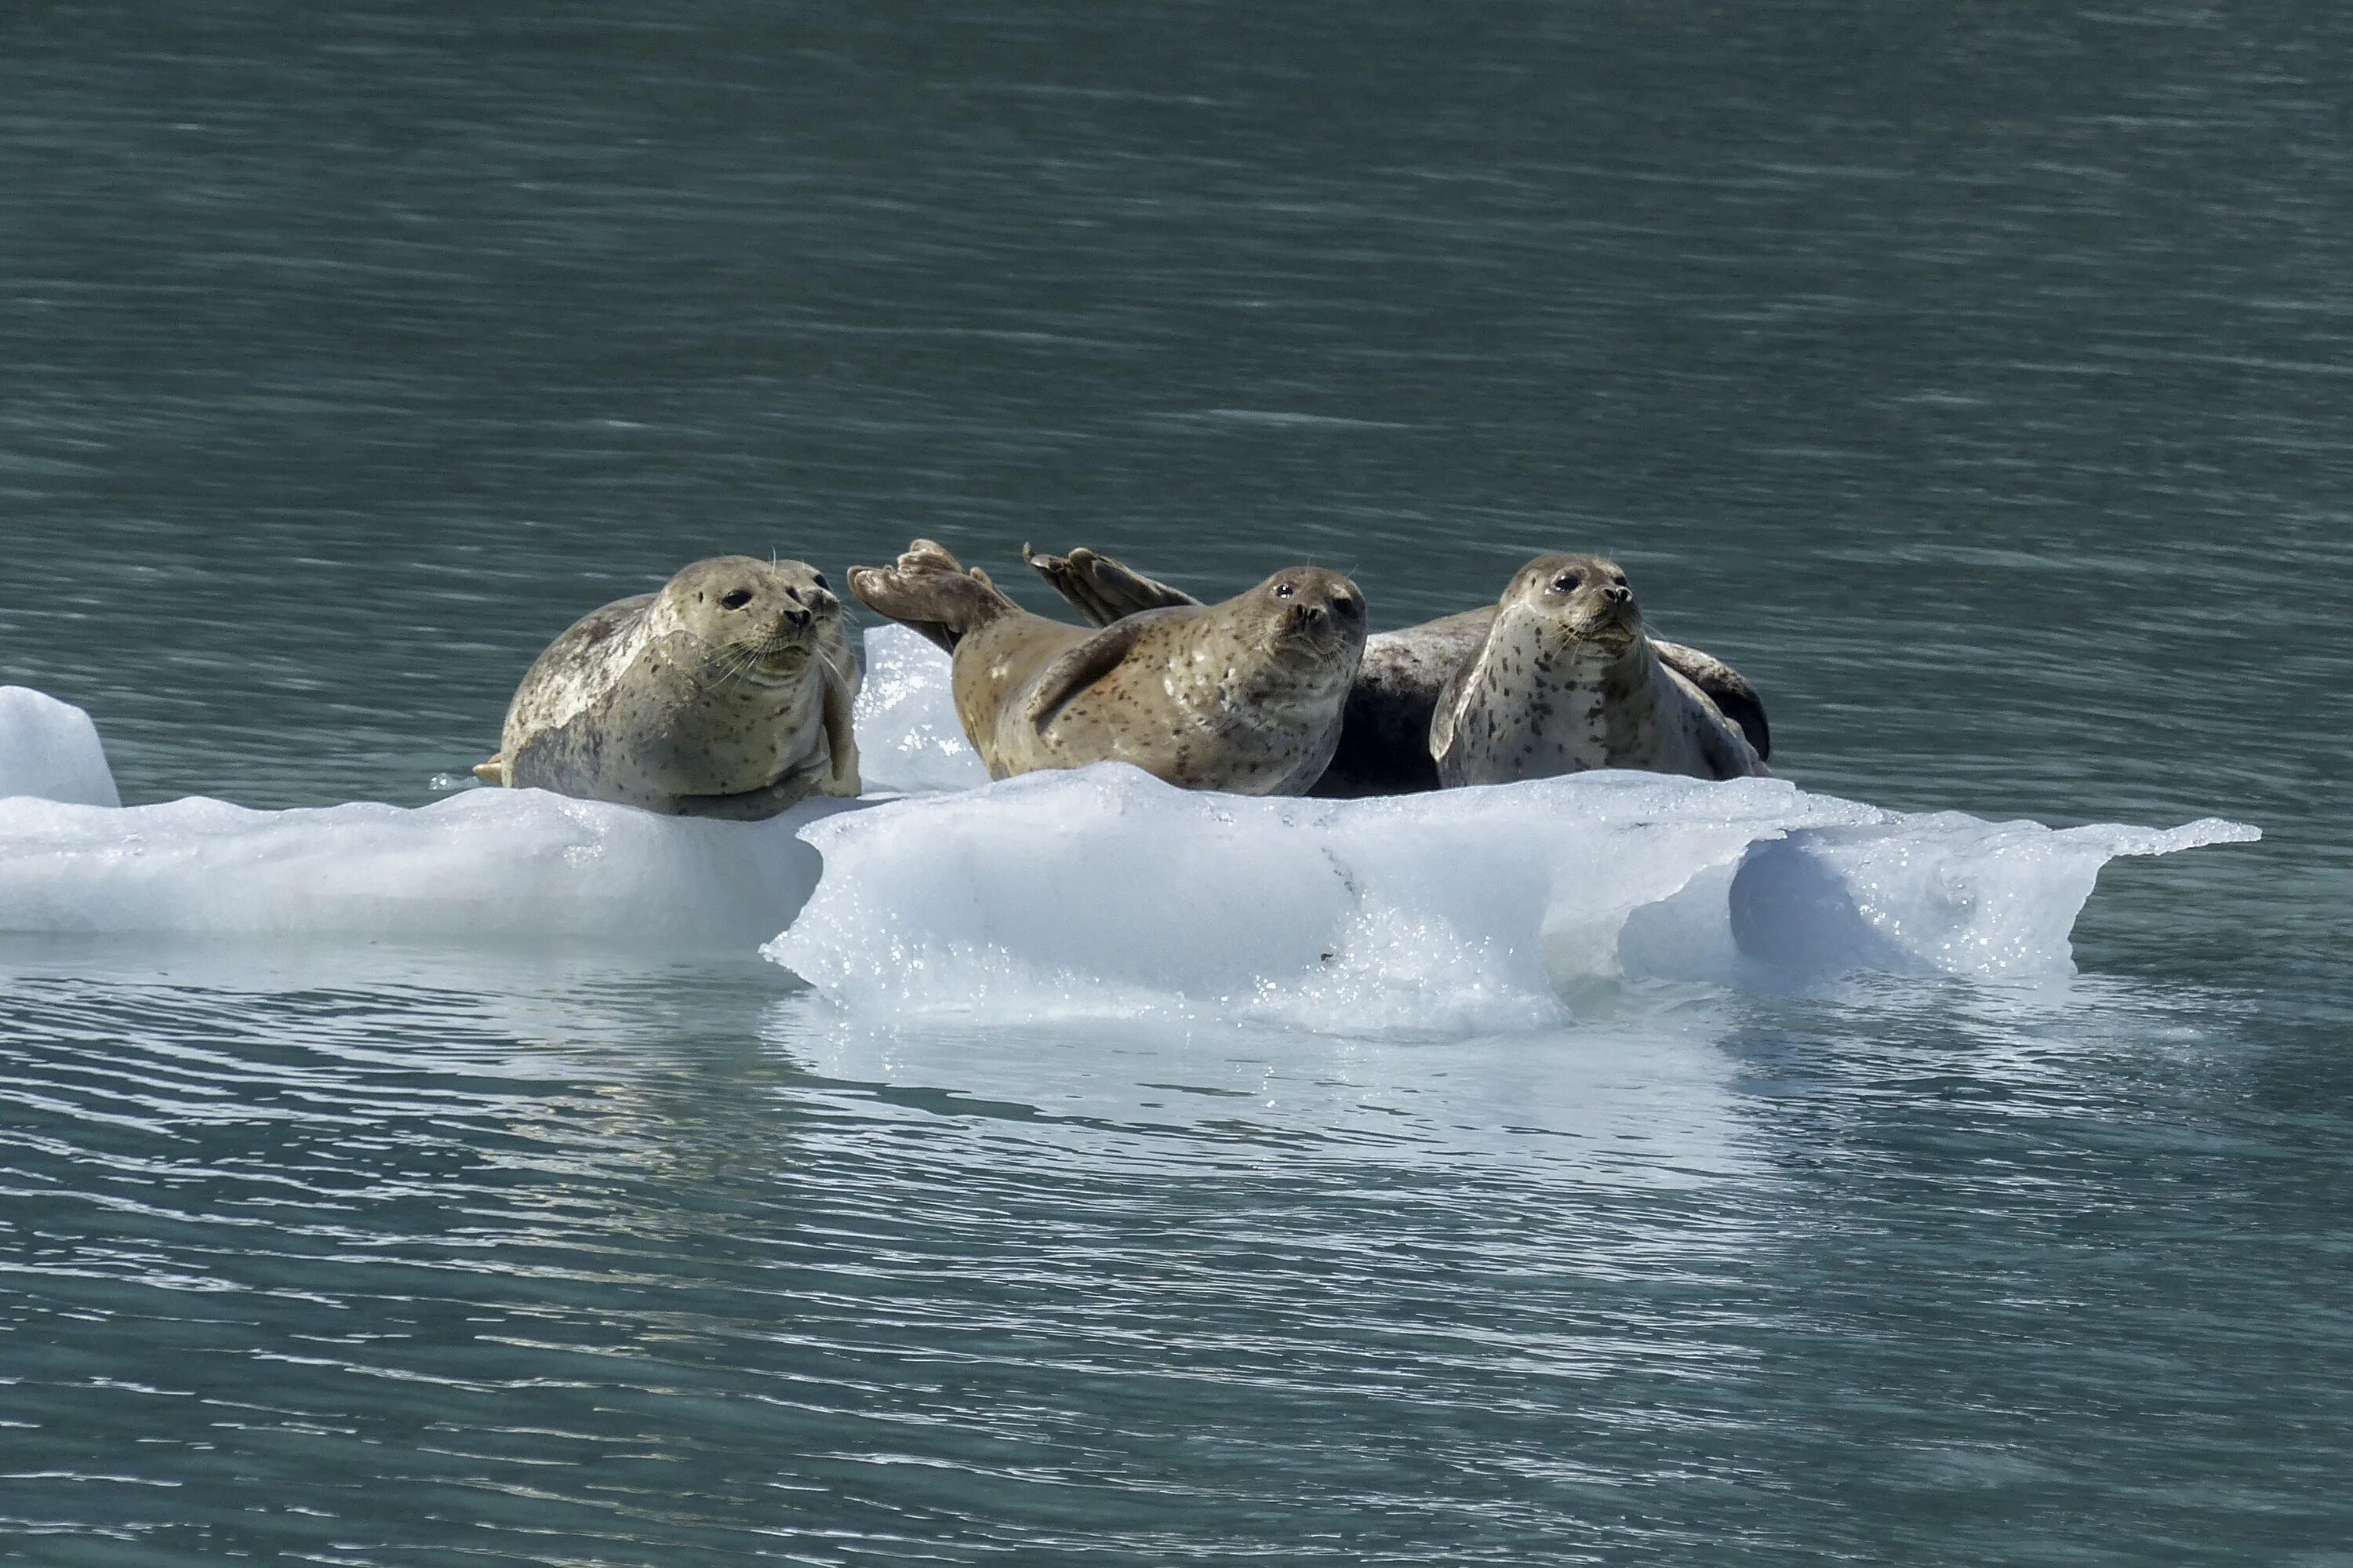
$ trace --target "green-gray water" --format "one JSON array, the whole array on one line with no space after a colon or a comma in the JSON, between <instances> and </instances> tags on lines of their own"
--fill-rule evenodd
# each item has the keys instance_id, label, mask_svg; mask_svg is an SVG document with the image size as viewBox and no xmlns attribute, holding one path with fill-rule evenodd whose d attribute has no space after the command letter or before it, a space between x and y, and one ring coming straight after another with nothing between
<instances>
[{"instance_id":1,"label":"green-gray water","mask_svg":"<svg viewBox=\"0 0 2353 1568\"><path fill-rule=\"evenodd\" d=\"M2111 868L2075 934L2082 975L2063 995L1945 981L1601 1001L1576 1028L1496 1039L1388 1040L1236 1029L866 1029L751 960L0 940L0 1556L40 1564L814 1562L2342 1562L2353 1528L2353 1075L2347 1055L2346 626L2353 623L2353 154L2344 111L2353 23L2316 6L1347 5L90 5L15 0L0 22L0 671L91 711L128 801L207 793L261 807L433 799L431 779L485 756L520 670L576 613L717 550L785 551L837 571L932 535L1027 595L1017 549L1090 543L1209 594L1303 556L1351 570L1385 627L1487 599L1531 553L1590 547L1630 567L1661 630L1732 659L1767 692L1782 775L1879 805L2066 821L2244 818L2265 842Z\"/></svg>"}]
</instances>

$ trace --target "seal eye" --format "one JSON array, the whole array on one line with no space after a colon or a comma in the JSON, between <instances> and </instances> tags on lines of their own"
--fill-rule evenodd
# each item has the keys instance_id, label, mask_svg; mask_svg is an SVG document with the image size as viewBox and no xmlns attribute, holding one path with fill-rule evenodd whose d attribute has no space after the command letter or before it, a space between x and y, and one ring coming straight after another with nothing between
<instances>
[{"instance_id":1,"label":"seal eye","mask_svg":"<svg viewBox=\"0 0 2353 1568\"><path fill-rule=\"evenodd\" d=\"M829 583L825 574L820 571L814 574L814 583L817 588L829 590Z\"/></svg>"},{"instance_id":2,"label":"seal eye","mask_svg":"<svg viewBox=\"0 0 2353 1568\"><path fill-rule=\"evenodd\" d=\"M1553 590L1566 593L1573 591L1580 585L1581 578L1578 573L1572 571L1560 573L1553 581L1551 587Z\"/></svg>"},{"instance_id":3,"label":"seal eye","mask_svg":"<svg viewBox=\"0 0 2353 1568\"><path fill-rule=\"evenodd\" d=\"M720 601L723 608L731 610L741 609L750 603L754 596L749 589L740 588L730 591L722 597Z\"/></svg>"},{"instance_id":4,"label":"seal eye","mask_svg":"<svg viewBox=\"0 0 2353 1568\"><path fill-rule=\"evenodd\" d=\"M1280 599L1289 599L1294 596L1294 586L1289 582L1277 584L1273 590L1274 596Z\"/></svg>"}]
</instances>

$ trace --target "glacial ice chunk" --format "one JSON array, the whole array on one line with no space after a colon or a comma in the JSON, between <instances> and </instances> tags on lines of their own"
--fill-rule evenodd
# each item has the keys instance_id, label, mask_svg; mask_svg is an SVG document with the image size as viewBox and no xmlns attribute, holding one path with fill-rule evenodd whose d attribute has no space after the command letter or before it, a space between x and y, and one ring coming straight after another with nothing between
<instances>
[{"instance_id":1,"label":"glacial ice chunk","mask_svg":"<svg viewBox=\"0 0 2353 1568\"><path fill-rule=\"evenodd\" d=\"M853 713L863 788L870 793L914 794L969 789L989 781L986 766L965 738L954 706L948 655L917 633L898 624L885 624L864 631L865 677Z\"/></svg>"},{"instance_id":2,"label":"glacial ice chunk","mask_svg":"<svg viewBox=\"0 0 2353 1568\"><path fill-rule=\"evenodd\" d=\"M37 691L21 686L0 686L0 798L25 797L92 806L115 807L121 800L95 726L86 711Z\"/></svg>"},{"instance_id":3,"label":"glacial ice chunk","mask_svg":"<svg viewBox=\"0 0 2353 1568\"><path fill-rule=\"evenodd\" d=\"M855 802L814 800L761 824L683 820L531 789L473 789L416 810L373 803L263 811L202 798L114 810L26 799L0 800L0 931L348 938L420 941L565 939L670 952L718 948L744 952L792 916L817 882L821 863L796 831Z\"/></svg>"},{"instance_id":4,"label":"glacial ice chunk","mask_svg":"<svg viewBox=\"0 0 2353 1568\"><path fill-rule=\"evenodd\" d=\"M972 1015L1015 1022L1078 1016L1233 1017L1342 1033L1514 1028L1559 1020L1579 986L1606 976L1741 982L1866 970L1923 975L2035 976L2069 970L2068 932L2107 858L2255 838L2254 829L2211 820L2165 832L2116 826L2072 829L1888 812L1766 779L1717 783L1616 771L1379 800L1265 800L1176 790L1130 767L1028 775L963 793L897 801L804 828L827 866L814 896L764 952L855 1013Z\"/></svg>"}]
</instances>

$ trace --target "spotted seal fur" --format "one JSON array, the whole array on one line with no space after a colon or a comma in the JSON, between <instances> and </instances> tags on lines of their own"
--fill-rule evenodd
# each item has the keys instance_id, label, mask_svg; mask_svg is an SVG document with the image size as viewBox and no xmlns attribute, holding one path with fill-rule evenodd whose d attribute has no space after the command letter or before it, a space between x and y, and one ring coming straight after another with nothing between
<instances>
[{"instance_id":1,"label":"spotted seal fur","mask_svg":"<svg viewBox=\"0 0 2353 1568\"><path fill-rule=\"evenodd\" d=\"M1349 797L1415 792L1441 787L1428 739L1440 690L1484 640L1499 610L1492 604L1369 637L1346 704L1342 734L1332 762L1310 792L1317 796ZM1123 616L1154 609L1199 603L1192 596L1082 546L1063 556L1025 550L1025 558L1057 592L1096 624L1107 625ZM1765 705L1755 687L1729 665L1696 649L1653 637L1648 641L1661 661L1702 690L1722 713L1738 726L1761 761L1770 757L1771 743Z\"/></svg>"},{"instance_id":2,"label":"spotted seal fur","mask_svg":"<svg viewBox=\"0 0 2353 1568\"><path fill-rule=\"evenodd\" d=\"M1625 768L1721 779L1763 774L1767 768L1741 732L1695 683L1668 665L1642 632L1641 609L1624 570L1602 556L1564 554L1538 557L1514 574L1482 641L1438 694L1428 743L1442 786L1508 782L1599 768Z\"/></svg>"},{"instance_id":3,"label":"spotted seal fur","mask_svg":"<svg viewBox=\"0 0 2353 1568\"><path fill-rule=\"evenodd\" d=\"M1363 596L1345 576L1314 567L1293 567L1220 604L1166 607L1123 618L1100 630L1072 626L1028 612L934 542L916 539L892 567L851 568L850 588L870 609L916 630L953 654L953 689L959 719L994 779L1110 759L1126 761L1179 787L1259 795L1300 794L1324 771L1339 736L1341 713L1363 646L1366 612Z\"/></svg>"},{"instance_id":4,"label":"spotted seal fur","mask_svg":"<svg viewBox=\"0 0 2353 1568\"><path fill-rule=\"evenodd\" d=\"M631 805L666 814L753 820L774 816L811 793L854 797L860 789L850 707L860 680L837 599L822 573L805 564L736 556L700 560L679 571L659 591L608 603L575 622L537 658L519 686L504 721L501 753L474 771L492 782Z\"/></svg>"}]
</instances>

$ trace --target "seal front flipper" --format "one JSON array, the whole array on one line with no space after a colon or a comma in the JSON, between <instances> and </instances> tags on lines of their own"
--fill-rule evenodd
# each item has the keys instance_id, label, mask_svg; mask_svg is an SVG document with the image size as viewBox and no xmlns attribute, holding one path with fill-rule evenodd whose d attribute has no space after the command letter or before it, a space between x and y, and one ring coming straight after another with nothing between
<instances>
[{"instance_id":1,"label":"seal front flipper","mask_svg":"<svg viewBox=\"0 0 2353 1568\"><path fill-rule=\"evenodd\" d=\"M474 766L471 771L474 776L492 785L504 786L509 782L504 754L501 753L482 763Z\"/></svg>"},{"instance_id":2,"label":"seal front flipper","mask_svg":"<svg viewBox=\"0 0 2353 1568\"><path fill-rule=\"evenodd\" d=\"M848 577L854 594L871 609L916 631L951 653L970 630L1018 609L977 568L966 569L937 542L918 538L890 567L851 567Z\"/></svg>"},{"instance_id":3,"label":"seal front flipper","mask_svg":"<svg viewBox=\"0 0 2353 1568\"><path fill-rule=\"evenodd\" d=\"M1694 684L1742 734L1760 762L1769 760L1771 743L1765 705L1760 694L1751 683L1726 663L1701 651L1653 637L1650 642L1662 662Z\"/></svg>"},{"instance_id":4,"label":"seal front flipper","mask_svg":"<svg viewBox=\"0 0 2353 1568\"><path fill-rule=\"evenodd\" d=\"M1477 682L1484 662L1489 641L1483 635L1471 654L1441 683L1435 700L1428 738L1428 749L1444 785L1451 754L1456 747L1461 692Z\"/></svg>"},{"instance_id":5,"label":"seal front flipper","mask_svg":"<svg viewBox=\"0 0 2353 1568\"><path fill-rule=\"evenodd\" d=\"M1770 771L1739 726L1715 705L1710 692L1663 659L1670 681L1677 683L1690 701L1693 740L1704 776L1717 781L1739 778L1770 776Z\"/></svg>"},{"instance_id":6,"label":"seal front flipper","mask_svg":"<svg viewBox=\"0 0 2353 1568\"><path fill-rule=\"evenodd\" d=\"M862 791L853 721L853 694L849 684L828 664L823 671L822 723L828 750L828 765L818 790L826 795L842 798L855 798Z\"/></svg>"},{"instance_id":7,"label":"seal front flipper","mask_svg":"<svg viewBox=\"0 0 2353 1568\"><path fill-rule=\"evenodd\" d=\"M1120 666L1146 632L1165 620L1174 611L1159 610L1124 617L1052 660L1036 679L1023 711L1023 721L1033 729L1042 730L1074 699Z\"/></svg>"},{"instance_id":8,"label":"seal front flipper","mask_svg":"<svg viewBox=\"0 0 2353 1568\"><path fill-rule=\"evenodd\" d=\"M1025 545L1024 558L1061 597L1098 626L1107 626L1123 618L1151 609L1197 606L1202 602L1176 588L1144 576L1084 546L1073 550L1067 557L1037 554Z\"/></svg>"}]
</instances>

